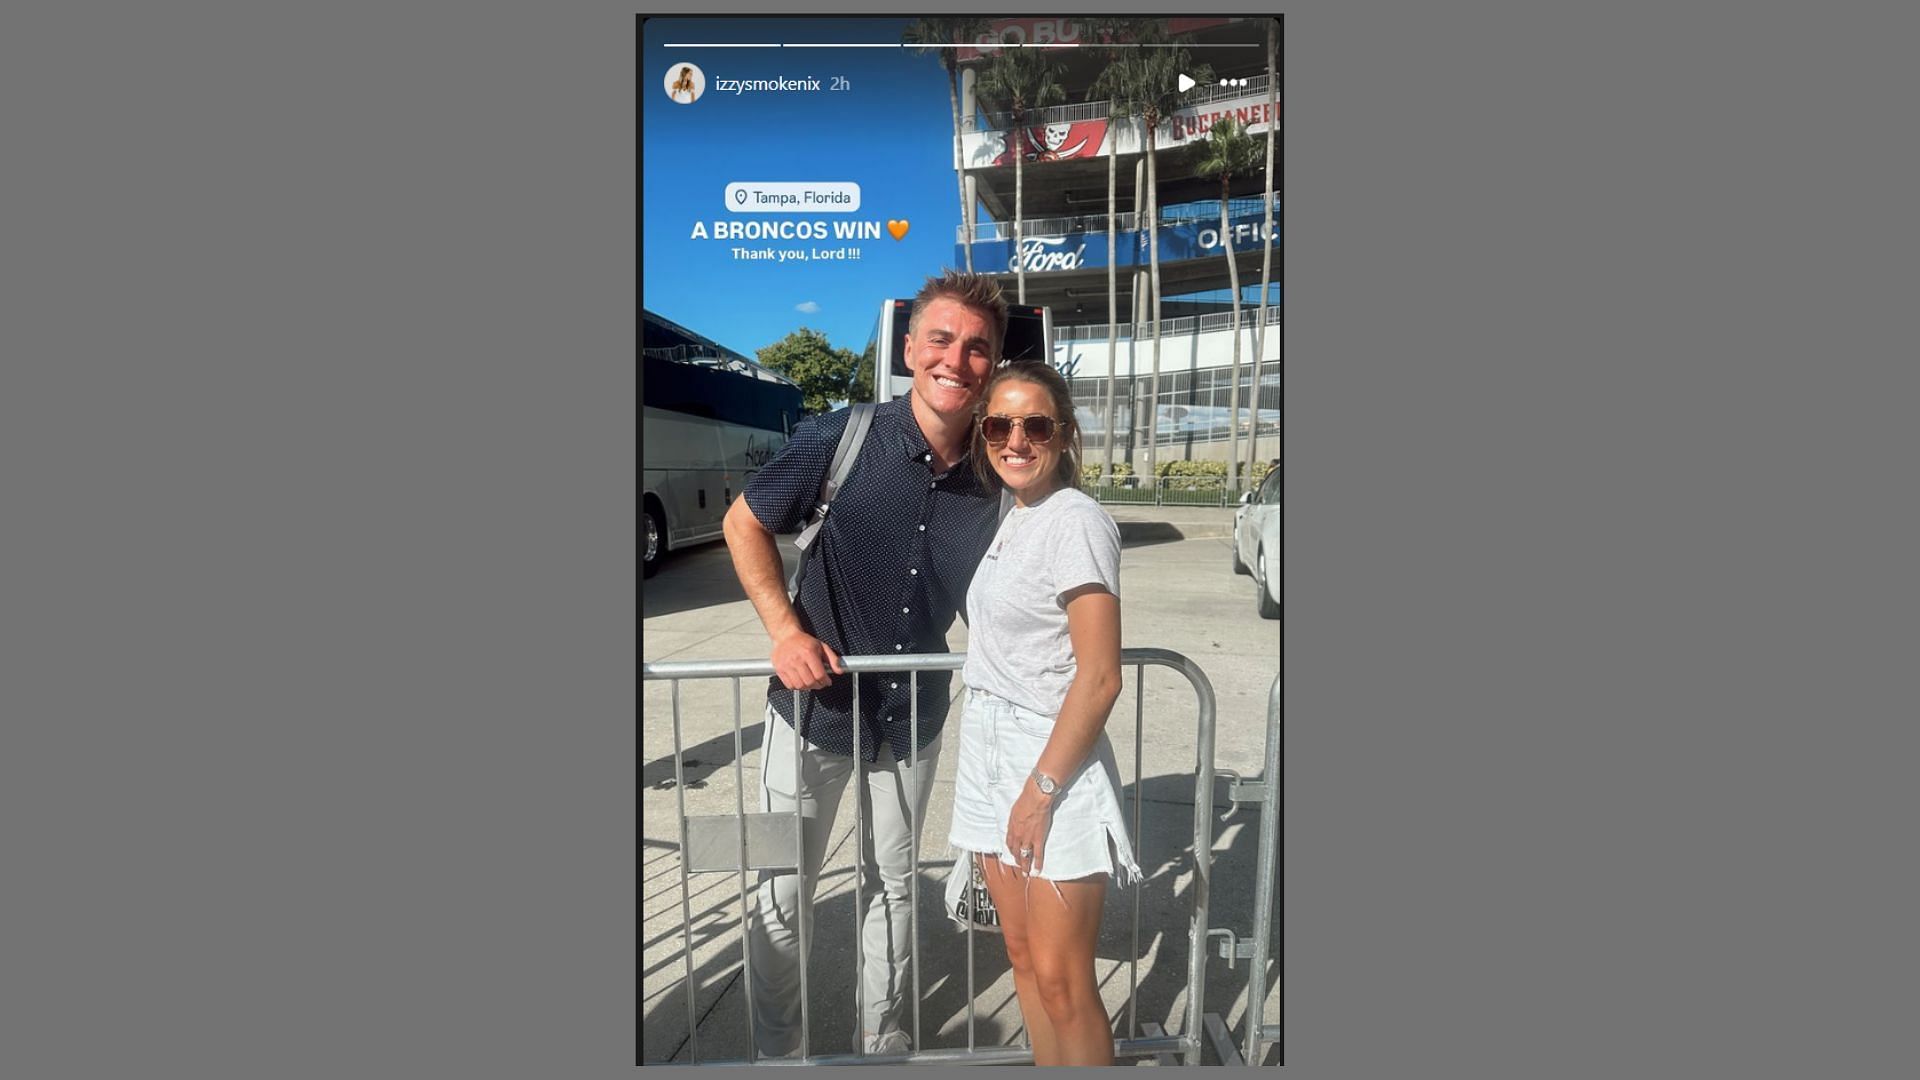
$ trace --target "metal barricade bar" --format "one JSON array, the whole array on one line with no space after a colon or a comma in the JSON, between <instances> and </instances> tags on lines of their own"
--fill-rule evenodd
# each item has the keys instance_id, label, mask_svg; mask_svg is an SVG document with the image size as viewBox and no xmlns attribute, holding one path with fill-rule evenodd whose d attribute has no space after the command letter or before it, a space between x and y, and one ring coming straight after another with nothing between
<instances>
[{"instance_id":1,"label":"metal barricade bar","mask_svg":"<svg viewBox=\"0 0 1920 1080\"><path fill-rule=\"evenodd\" d=\"M912 966L913 1007L912 1018L914 1047L923 1046L921 1026L921 993L918 921L919 835L919 804L923 778L919 771L918 670L909 672L910 734L909 757L913 783L909 793L910 837L912 871L909 875L910 904L909 909L910 939L914 945L909 960Z\"/></svg>"},{"instance_id":2,"label":"metal barricade bar","mask_svg":"<svg viewBox=\"0 0 1920 1080\"><path fill-rule=\"evenodd\" d=\"M780 813L745 813L739 679L774 675L770 660L645 662L642 680L670 679L672 692L675 782L681 833L680 877L690 1054L693 1064L996 1064L1032 1061L1031 1047L977 1048L972 919L967 920L967 1050L919 1051L905 1055L869 1055L865 1053L863 894L866 831L862 724L855 722L855 850L856 1034L853 1054L811 1056L809 995L810 909L803 882L797 883L801 1028L800 1058L761 1061L750 1031L747 1061L704 1062L699 1059L691 926L689 874L733 870L740 875L742 898L742 946L749 1028L754 1024L747 869L805 869L804 809L798 784L792 816L796 854L791 863L771 858L772 835L766 828ZM1180 1052L1186 1064L1200 1064L1211 860L1215 701L1210 681L1194 661L1169 649L1122 649L1120 664L1136 668L1133 840L1137 849L1145 848L1140 826L1145 667L1168 666L1186 677L1195 690L1198 708L1196 737L1193 907L1189 917L1189 959L1186 1030L1180 1035L1161 1035L1157 1025L1143 1037L1115 1040L1115 1057ZM734 728L737 836L734 845L718 843L712 831L726 819L692 819L686 814L679 684L684 679L731 678L734 684ZM907 671L910 678L910 804L914 874L910 874L914 1045L921 1046L917 876L920 868L917 675L923 671L960 670L965 654L912 654L892 656L842 657L842 667L852 675ZM1136 1032L1141 883L1135 879L1128 1003L1128 1030ZM800 777L802 731L794 732L794 776ZM806 716L812 692L796 694L796 713ZM855 717L859 706L859 679L853 683ZM1145 862L1144 850L1135 850L1136 862ZM716 854L730 846L729 858Z\"/></svg>"},{"instance_id":3,"label":"metal barricade bar","mask_svg":"<svg viewBox=\"0 0 1920 1080\"><path fill-rule=\"evenodd\" d=\"M1230 961L1251 960L1243 1041L1246 1065L1259 1065L1265 1044L1279 1041L1279 1023L1265 1024L1266 966L1270 954L1275 897L1278 881L1278 839L1280 786L1279 758L1282 741L1281 693L1282 677L1276 676L1270 691L1263 772L1259 780L1245 780L1230 770L1218 770L1219 775L1232 778L1228 796L1235 805L1259 803L1259 813L1253 932L1243 941L1229 928L1215 928L1209 933L1225 938L1219 952ZM1220 1029L1212 1034L1224 1062L1232 1048L1218 1019L1209 1014L1208 1020Z\"/></svg>"},{"instance_id":4,"label":"metal barricade bar","mask_svg":"<svg viewBox=\"0 0 1920 1080\"><path fill-rule=\"evenodd\" d=\"M1280 790L1282 785L1280 758L1282 738L1282 676L1276 675L1270 692L1264 768L1254 915L1254 942L1250 973L1248 1006L1246 1012L1245 1061L1250 1065L1260 1065L1266 1042L1278 1040L1279 1023L1273 1024L1271 1036L1265 1023L1266 967L1270 951L1278 868Z\"/></svg>"},{"instance_id":5,"label":"metal barricade bar","mask_svg":"<svg viewBox=\"0 0 1920 1080\"><path fill-rule=\"evenodd\" d=\"M679 683L677 679L672 686L673 709L672 714L675 748L674 761L676 798L678 803L681 847L680 874L686 980L686 996L691 1057L698 1059L696 1006L697 986L693 964L692 926L686 853L688 844L688 826L685 802L685 782L681 751L682 741L680 728Z\"/></svg>"},{"instance_id":6,"label":"metal barricade bar","mask_svg":"<svg viewBox=\"0 0 1920 1080\"><path fill-rule=\"evenodd\" d=\"M743 970L748 988L753 985L750 941L745 930L749 923L747 871L748 867L748 849L744 803L744 767L743 763L741 691L740 680L737 676L732 679L734 714L734 753L736 810L742 821L739 852L740 858L739 878L741 893L741 942ZM750 1059L758 1057L751 1034L754 1026L754 1005L750 991L743 995L746 1004Z\"/></svg>"},{"instance_id":7,"label":"metal barricade bar","mask_svg":"<svg viewBox=\"0 0 1920 1080\"><path fill-rule=\"evenodd\" d=\"M852 1053L823 1055L809 1059L770 1059L758 1061L758 1065L811 1067L842 1065L950 1065L973 1066L1030 1064L1034 1058L1030 1047L1004 1046L971 1050L958 1048L923 1051L906 1054L879 1054L857 1055ZM1186 1040L1182 1035L1161 1035L1115 1041L1115 1058L1161 1055L1169 1057L1185 1050ZM743 1066L757 1063L741 1060L719 1060L696 1063L703 1067ZM1157 1030L1157 1025L1147 1024L1148 1028Z\"/></svg>"},{"instance_id":8,"label":"metal barricade bar","mask_svg":"<svg viewBox=\"0 0 1920 1080\"><path fill-rule=\"evenodd\" d=\"M853 798L855 815L854 862L852 877L854 893L853 918L853 937L855 945L855 1027L854 1048L856 1057L865 1060L865 977L863 880L866 872L865 849L866 831L862 809L866 799L863 764L864 757L862 736L864 727L860 706L860 680L855 676L852 681L852 728L854 739L854 773ZM796 796L800 787L796 783ZM807 963L803 955L802 966Z\"/></svg>"}]
</instances>

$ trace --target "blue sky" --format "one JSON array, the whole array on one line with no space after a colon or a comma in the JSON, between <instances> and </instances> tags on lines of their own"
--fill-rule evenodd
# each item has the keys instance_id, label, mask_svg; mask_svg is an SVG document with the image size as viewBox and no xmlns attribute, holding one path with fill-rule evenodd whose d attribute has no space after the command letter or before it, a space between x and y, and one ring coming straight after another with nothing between
<instances>
[{"instance_id":1,"label":"blue sky","mask_svg":"<svg viewBox=\"0 0 1920 1080\"><path fill-rule=\"evenodd\" d=\"M898 42L908 19L647 19L640 66L643 306L747 356L803 325L823 331L836 347L863 349L884 298L911 295L926 277L953 263L960 214L952 151L951 112L945 73L936 57L898 48L723 49L667 46L715 42ZM723 206L725 186L732 181L855 181L862 186L862 204L855 213L734 214ZM783 220L909 221L906 237L859 241L690 239L694 222ZM856 242L862 256L856 261L767 262L737 260L732 248L842 248ZM722 93L717 80L779 78L819 78L820 91ZM668 97L663 79L682 62L696 64L706 76L707 92L690 105ZM847 77L849 90L828 91L835 74Z\"/></svg>"}]
</instances>

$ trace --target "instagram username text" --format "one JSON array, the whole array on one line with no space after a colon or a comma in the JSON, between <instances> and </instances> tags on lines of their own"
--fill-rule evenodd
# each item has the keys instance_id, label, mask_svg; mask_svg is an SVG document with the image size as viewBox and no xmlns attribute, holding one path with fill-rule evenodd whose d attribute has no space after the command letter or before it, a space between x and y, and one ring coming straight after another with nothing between
<instances>
[{"instance_id":1,"label":"instagram username text","mask_svg":"<svg viewBox=\"0 0 1920 1080\"><path fill-rule=\"evenodd\" d=\"M745 79L715 78L713 90L722 93L731 92L737 95L753 92L817 92L823 90L842 91L851 89L850 80L844 75L830 76L830 82L824 84L819 77L780 77L768 79Z\"/></svg>"}]
</instances>

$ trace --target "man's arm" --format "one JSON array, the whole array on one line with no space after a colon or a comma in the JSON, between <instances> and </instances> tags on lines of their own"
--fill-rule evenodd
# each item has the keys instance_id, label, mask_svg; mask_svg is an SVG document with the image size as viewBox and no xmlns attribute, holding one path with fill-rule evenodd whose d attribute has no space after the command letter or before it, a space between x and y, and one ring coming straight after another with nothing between
<instances>
[{"instance_id":1,"label":"man's arm","mask_svg":"<svg viewBox=\"0 0 1920 1080\"><path fill-rule=\"evenodd\" d=\"M793 690L826 688L831 682L828 672L846 674L836 651L806 632L787 594L776 536L759 521L744 496L736 498L723 519L723 532L739 580L773 642L772 662L784 685Z\"/></svg>"}]
</instances>

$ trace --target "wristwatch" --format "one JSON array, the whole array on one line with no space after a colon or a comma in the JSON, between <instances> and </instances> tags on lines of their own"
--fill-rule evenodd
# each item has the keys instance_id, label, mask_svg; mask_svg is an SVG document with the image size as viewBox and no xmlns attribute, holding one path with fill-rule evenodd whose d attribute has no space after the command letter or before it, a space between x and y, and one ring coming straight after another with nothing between
<instances>
[{"instance_id":1,"label":"wristwatch","mask_svg":"<svg viewBox=\"0 0 1920 1080\"><path fill-rule=\"evenodd\" d=\"M1054 779L1039 771L1037 767L1031 772L1031 777L1042 794L1049 796L1056 796L1062 788Z\"/></svg>"}]
</instances>

